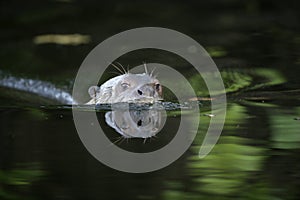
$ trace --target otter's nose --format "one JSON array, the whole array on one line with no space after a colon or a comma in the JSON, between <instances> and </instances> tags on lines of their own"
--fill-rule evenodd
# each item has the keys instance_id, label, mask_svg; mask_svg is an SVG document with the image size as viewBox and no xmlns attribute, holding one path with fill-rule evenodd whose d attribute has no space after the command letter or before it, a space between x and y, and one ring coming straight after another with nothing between
<instances>
[{"instance_id":1,"label":"otter's nose","mask_svg":"<svg viewBox=\"0 0 300 200\"><path fill-rule=\"evenodd\" d=\"M143 96L150 97L154 97L155 91L154 87L151 85L145 85L141 87L140 87L137 91L138 94Z\"/></svg>"}]
</instances>

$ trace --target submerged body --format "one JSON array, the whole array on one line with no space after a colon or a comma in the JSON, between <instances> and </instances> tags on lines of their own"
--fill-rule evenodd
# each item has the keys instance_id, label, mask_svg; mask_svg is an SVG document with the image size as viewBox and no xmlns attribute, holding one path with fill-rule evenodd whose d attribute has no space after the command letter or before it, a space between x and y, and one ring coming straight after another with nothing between
<instances>
[{"instance_id":1,"label":"submerged body","mask_svg":"<svg viewBox=\"0 0 300 200\"><path fill-rule=\"evenodd\" d=\"M162 99L162 88L158 80L150 74L145 73L141 74L135 74L125 73L127 74L120 75L111 79L107 81L99 87L97 86L91 86L88 92L91 98L91 100L86 104L96 104L108 103L131 102L152 103Z\"/></svg>"}]
</instances>

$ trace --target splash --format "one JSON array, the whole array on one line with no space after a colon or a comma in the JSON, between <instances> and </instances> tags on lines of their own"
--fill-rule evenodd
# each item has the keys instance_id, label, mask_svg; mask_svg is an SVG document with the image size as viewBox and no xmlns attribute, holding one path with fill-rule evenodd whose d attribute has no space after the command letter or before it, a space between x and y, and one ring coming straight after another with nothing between
<instances>
[{"instance_id":1,"label":"splash","mask_svg":"<svg viewBox=\"0 0 300 200\"><path fill-rule=\"evenodd\" d=\"M63 104L76 104L71 94L67 92L62 89L58 88L53 84L49 82L38 80L23 78L14 77L10 75L4 75L0 70L0 86L18 90L35 94L40 96L43 97L57 101Z\"/></svg>"}]
</instances>

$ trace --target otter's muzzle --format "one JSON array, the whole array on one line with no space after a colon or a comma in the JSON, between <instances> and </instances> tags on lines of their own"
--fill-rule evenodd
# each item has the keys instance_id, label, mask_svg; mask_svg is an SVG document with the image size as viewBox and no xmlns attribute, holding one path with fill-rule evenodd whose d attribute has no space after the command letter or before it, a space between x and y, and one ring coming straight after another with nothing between
<instances>
[{"instance_id":1,"label":"otter's muzzle","mask_svg":"<svg viewBox=\"0 0 300 200\"><path fill-rule=\"evenodd\" d=\"M154 84L148 84L144 85L141 87L137 89L137 94L142 97L150 97L155 98L159 97L159 94L157 92Z\"/></svg>"}]
</instances>

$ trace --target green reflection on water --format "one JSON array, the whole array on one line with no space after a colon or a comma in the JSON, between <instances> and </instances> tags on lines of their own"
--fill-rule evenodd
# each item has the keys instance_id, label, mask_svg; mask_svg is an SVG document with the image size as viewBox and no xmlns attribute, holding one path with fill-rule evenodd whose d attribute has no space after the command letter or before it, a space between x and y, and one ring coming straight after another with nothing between
<instances>
[{"instance_id":1,"label":"green reflection on water","mask_svg":"<svg viewBox=\"0 0 300 200\"><path fill-rule=\"evenodd\" d=\"M202 133L206 130L210 119L206 117L201 118L201 126L194 145L191 149L194 153L188 158L187 167L192 180L191 187L188 191L185 191L184 187L174 183L167 183L168 188L163 195L164 199L208 199L231 199L232 196L241 196L245 198L258 197L271 197L269 193L268 186L265 182L256 181L256 178L262 175L259 173L262 169L266 156L267 149L261 146L252 144L257 144L253 139L237 136L243 131L249 116L246 107L233 103L228 106L227 119L223 133L218 142L214 147L211 153L202 159L199 160L198 153L203 137ZM247 184L253 180L254 184Z\"/></svg>"},{"instance_id":2,"label":"green reflection on water","mask_svg":"<svg viewBox=\"0 0 300 200\"><path fill-rule=\"evenodd\" d=\"M300 128L300 124L298 120L294 120L295 117L300 115L300 107L299 107L295 109L294 109L290 112L287 113L285 110L281 109L276 109L268 110L270 113L270 118L269 118L271 126L272 133L273 133L271 138L272 142L274 148L283 149L296 149L300 148L300 136L299 132Z\"/></svg>"},{"instance_id":3,"label":"green reflection on water","mask_svg":"<svg viewBox=\"0 0 300 200\"><path fill-rule=\"evenodd\" d=\"M5 200L8 199L24 199L21 194L25 192L26 193L30 192L29 191L30 186L35 182L41 180L42 177L46 175L45 171L38 169L37 170L34 163L30 168L17 168L9 170L0 170L0 198Z\"/></svg>"},{"instance_id":4,"label":"green reflection on water","mask_svg":"<svg viewBox=\"0 0 300 200\"><path fill-rule=\"evenodd\" d=\"M193 153L189 155L186 164L187 171L189 175L188 182L178 185L176 180L166 181L166 189L162 195L164 199L230 199L234 198L249 199L295 199L298 189L295 177L299 176L298 170L298 151L300 148L300 141L299 132L300 124L296 117L300 115L300 107L284 107L269 103L242 102L246 105L242 105L235 103L229 103L227 113L226 123L221 136L211 152L204 159L199 159L198 153L203 140L203 134L207 129L210 119L201 115L201 126L194 144L190 149ZM265 127L255 128L263 119ZM283 180L287 184L282 185Z\"/></svg>"},{"instance_id":5,"label":"green reflection on water","mask_svg":"<svg viewBox=\"0 0 300 200\"><path fill-rule=\"evenodd\" d=\"M208 46L210 47L206 47L206 49L211 57L222 57L227 55L227 52L223 47L219 46Z\"/></svg>"},{"instance_id":6,"label":"green reflection on water","mask_svg":"<svg viewBox=\"0 0 300 200\"><path fill-rule=\"evenodd\" d=\"M284 83L286 80L278 70L272 69L260 68L256 68L258 69L249 70L231 69L221 70L221 76L223 80L226 92L228 93L235 92L239 92L243 90L248 89L252 90L266 86L270 86ZM202 77L213 77L216 75L212 73L202 73L200 77L197 73L197 75L191 77L189 80L192 86L196 92L196 95L199 96L218 95L223 93L223 91L209 91L206 89L206 85ZM210 84L214 84L211 81Z\"/></svg>"},{"instance_id":7,"label":"green reflection on water","mask_svg":"<svg viewBox=\"0 0 300 200\"><path fill-rule=\"evenodd\" d=\"M250 139L235 136L244 124L247 117L245 108L237 104L234 104L229 107L227 115L230 117L225 126L223 134L220 138L218 144L217 143L211 153L202 160L191 158L194 162L189 163L189 167L192 174L197 174L197 177L194 178L194 182L199 183L199 187L197 190L208 193L219 194L230 194L239 191L247 179L251 177L251 173L261 169L261 164L265 154L265 148L248 145L255 142Z\"/></svg>"}]
</instances>

